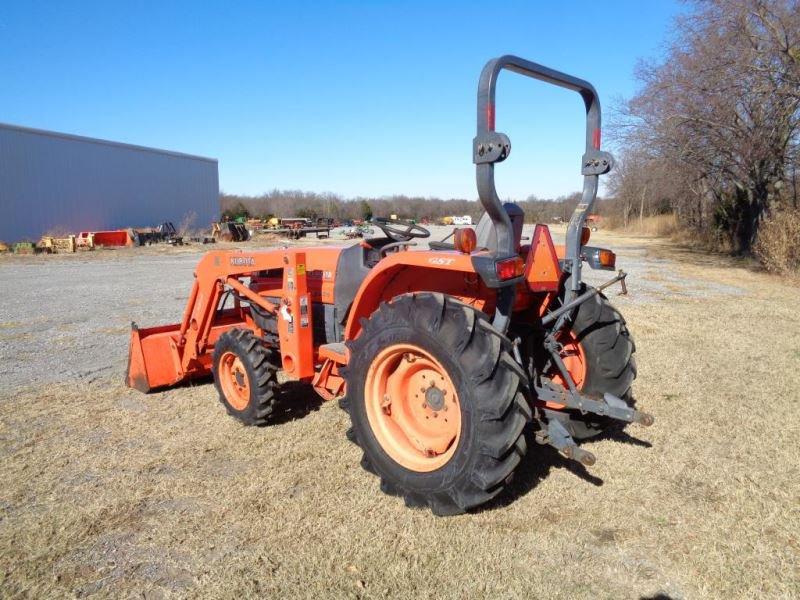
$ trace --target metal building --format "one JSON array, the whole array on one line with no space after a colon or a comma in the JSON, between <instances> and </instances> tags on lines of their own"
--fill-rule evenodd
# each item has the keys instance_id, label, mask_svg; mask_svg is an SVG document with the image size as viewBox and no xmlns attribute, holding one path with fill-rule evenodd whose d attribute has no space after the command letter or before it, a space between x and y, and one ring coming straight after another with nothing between
<instances>
[{"instance_id":1,"label":"metal building","mask_svg":"<svg viewBox=\"0 0 800 600\"><path fill-rule=\"evenodd\" d=\"M192 227L207 228L219 213L218 162L214 159L132 145L10 125L0 123L0 241L11 242L26 239L34 241L49 231L68 233L135 227L153 226L168 220L179 226L184 219L194 217Z\"/></svg>"}]
</instances>

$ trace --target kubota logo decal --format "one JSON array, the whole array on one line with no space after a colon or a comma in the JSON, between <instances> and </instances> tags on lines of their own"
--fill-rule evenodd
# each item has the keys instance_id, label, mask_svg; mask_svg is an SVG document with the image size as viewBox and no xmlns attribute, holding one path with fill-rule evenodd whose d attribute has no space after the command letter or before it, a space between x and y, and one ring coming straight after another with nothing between
<instances>
[{"instance_id":1,"label":"kubota logo decal","mask_svg":"<svg viewBox=\"0 0 800 600\"><path fill-rule=\"evenodd\" d=\"M252 266L256 263L253 257L230 257L230 264L234 266Z\"/></svg>"},{"instance_id":2,"label":"kubota logo decal","mask_svg":"<svg viewBox=\"0 0 800 600\"><path fill-rule=\"evenodd\" d=\"M449 265L456 261L454 258L445 258L437 257L428 259L428 263L436 265Z\"/></svg>"}]
</instances>

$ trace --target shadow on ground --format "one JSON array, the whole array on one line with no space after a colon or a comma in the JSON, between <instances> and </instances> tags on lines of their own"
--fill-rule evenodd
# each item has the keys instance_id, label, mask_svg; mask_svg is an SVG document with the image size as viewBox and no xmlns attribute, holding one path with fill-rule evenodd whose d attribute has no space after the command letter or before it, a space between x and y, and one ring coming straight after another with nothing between
<instances>
[{"instance_id":1,"label":"shadow on ground","mask_svg":"<svg viewBox=\"0 0 800 600\"><path fill-rule=\"evenodd\" d=\"M262 427L272 427L287 423L294 420L302 418L313 412L319 410L323 402L322 398L316 393L310 384L294 381L288 381L277 386L276 399L272 415ZM214 386L213 376L209 376L183 382L173 387L175 389L194 387L200 385Z\"/></svg>"},{"instance_id":2,"label":"shadow on ground","mask_svg":"<svg viewBox=\"0 0 800 600\"><path fill-rule=\"evenodd\" d=\"M271 427L287 423L296 419L300 419L315 411L319 410L323 402L321 398L309 384L293 381L288 381L279 386L273 413L266 426Z\"/></svg>"},{"instance_id":3,"label":"shadow on ground","mask_svg":"<svg viewBox=\"0 0 800 600\"><path fill-rule=\"evenodd\" d=\"M496 499L478 508L475 512L490 511L508 506L531 491L550 474L552 469L564 469L585 482L598 487L604 485L604 480L592 474L583 464L565 457L552 447L538 444L535 440L533 427L527 427L525 434L528 451L515 470L513 481ZM311 413L319 410L324 402L309 384L295 381L287 381L279 386L273 414L265 426L274 427L305 417ZM653 447L650 442L633 436L626 431L627 424L620 422L611 422L600 434L581 443L590 445L596 441L606 440L646 448Z\"/></svg>"},{"instance_id":4,"label":"shadow on ground","mask_svg":"<svg viewBox=\"0 0 800 600\"><path fill-rule=\"evenodd\" d=\"M515 471L514 480L495 500L479 508L476 512L489 511L508 506L531 491L550 474L552 469L564 469L589 484L599 487L604 484L604 480L594 475L581 463L567 458L550 446L537 444L532 427L528 427L525 434L528 451ZM287 423L294 420L303 418L312 412L318 411L324 402L308 383L289 381L280 385L274 412L267 425L271 427ZM587 440L583 444L604 440L646 448L653 447L650 442L633 436L626 431L627 424L619 422L611 422L601 434Z\"/></svg>"},{"instance_id":5,"label":"shadow on ground","mask_svg":"<svg viewBox=\"0 0 800 600\"><path fill-rule=\"evenodd\" d=\"M604 485L604 480L592 474L583 464L565 457L552 447L538 444L535 440L534 433L530 427L525 434L528 451L515 471L513 481L495 500L479 508L478 512L495 510L510 505L530 492L549 475L552 469L564 469L585 482L598 487ZM648 448L652 447L651 443L633 436L626 431L624 423L612 423L599 435L582 443L589 444L595 441L606 440Z\"/></svg>"}]
</instances>

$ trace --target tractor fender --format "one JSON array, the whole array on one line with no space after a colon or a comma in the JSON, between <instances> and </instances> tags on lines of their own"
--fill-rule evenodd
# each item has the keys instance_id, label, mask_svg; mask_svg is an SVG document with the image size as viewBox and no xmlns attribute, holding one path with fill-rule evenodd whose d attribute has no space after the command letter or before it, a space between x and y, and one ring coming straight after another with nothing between
<instances>
[{"instance_id":1,"label":"tractor fender","mask_svg":"<svg viewBox=\"0 0 800 600\"><path fill-rule=\"evenodd\" d=\"M472 258L480 253L466 254L455 251L425 251L401 251L384 258L370 272L361 285L349 310L344 337L348 340L355 338L361 330L361 318L368 318L379 306L381 302L390 300L396 296L410 292L431 291L452 295L482 311L488 302L494 302L495 290L491 290L483 283L472 262Z\"/></svg>"}]
</instances>

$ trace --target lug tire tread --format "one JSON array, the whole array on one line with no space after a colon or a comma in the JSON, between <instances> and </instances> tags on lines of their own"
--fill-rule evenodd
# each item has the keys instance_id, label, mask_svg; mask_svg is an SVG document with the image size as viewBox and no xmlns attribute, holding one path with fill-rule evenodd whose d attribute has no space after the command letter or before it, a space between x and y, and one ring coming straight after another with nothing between
<instances>
[{"instance_id":1,"label":"lug tire tread","mask_svg":"<svg viewBox=\"0 0 800 600\"><path fill-rule=\"evenodd\" d=\"M434 514L443 516L459 514L484 504L499 494L510 480L526 449L523 431L531 417L527 379L510 354L511 348L507 338L493 331L487 316L474 308L441 293L418 293L402 295L381 304L369 319L362 320L362 333L347 344L351 357L350 365L343 372L350 396L339 404L350 413L352 425L347 437L362 448L362 468L380 477L380 489L386 494L403 497L406 505L413 507L429 507ZM380 451L376 439L366 444L360 438L369 426L366 417L361 415L354 403L363 400L358 398L369 366L377 351L372 341L382 332L394 327L436 338L463 375L463 385L474 390L470 397L471 407L474 412L474 444L463 469L445 478L447 483L432 490L414 483L414 473L392 462L393 468L383 467L391 459Z\"/></svg>"}]
</instances>

